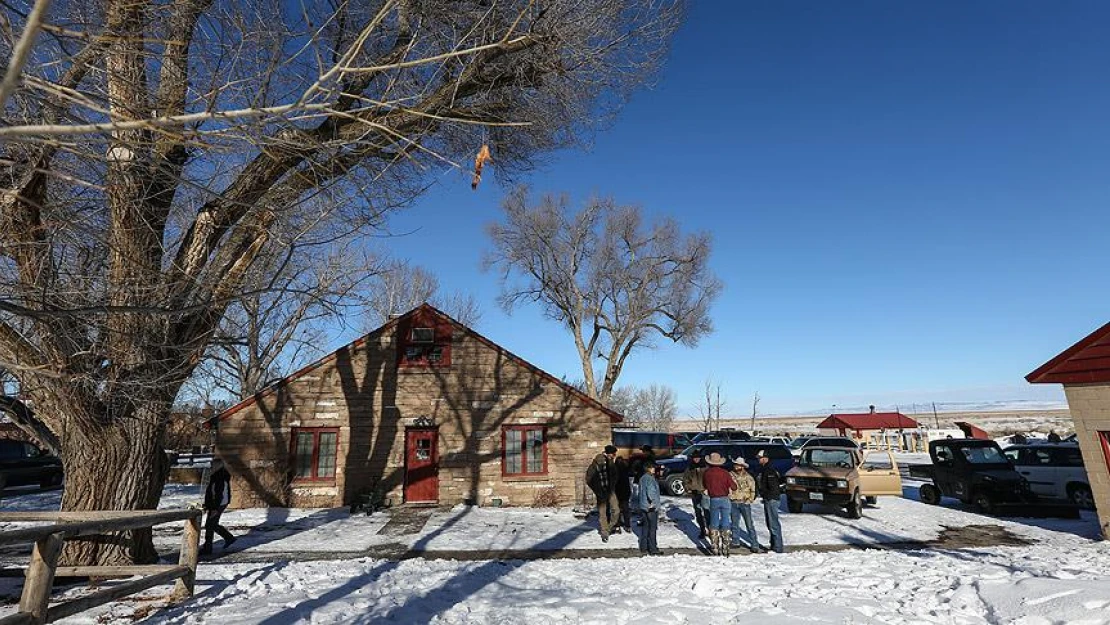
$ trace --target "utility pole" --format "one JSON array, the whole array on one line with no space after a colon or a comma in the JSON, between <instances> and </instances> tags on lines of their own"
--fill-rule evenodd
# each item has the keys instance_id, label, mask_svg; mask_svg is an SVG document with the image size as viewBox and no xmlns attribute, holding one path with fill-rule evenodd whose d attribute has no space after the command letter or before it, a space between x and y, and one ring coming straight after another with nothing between
<instances>
[{"instance_id":1,"label":"utility pole","mask_svg":"<svg viewBox=\"0 0 1110 625\"><path fill-rule=\"evenodd\" d=\"M751 422L750 431L754 436L755 430L755 422L757 414L757 407L760 400L759 392L757 390L753 396L752 409Z\"/></svg>"},{"instance_id":2,"label":"utility pole","mask_svg":"<svg viewBox=\"0 0 1110 625\"><path fill-rule=\"evenodd\" d=\"M932 402L932 406L934 415L935 423L938 430L940 429L939 418L937 414L937 411L935 403L936 402Z\"/></svg>"}]
</instances>

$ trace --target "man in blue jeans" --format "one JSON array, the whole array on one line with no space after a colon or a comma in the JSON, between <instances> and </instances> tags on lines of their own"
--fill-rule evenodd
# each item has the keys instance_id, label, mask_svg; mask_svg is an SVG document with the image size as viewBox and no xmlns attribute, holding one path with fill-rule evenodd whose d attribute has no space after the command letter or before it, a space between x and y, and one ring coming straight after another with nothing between
<instances>
[{"instance_id":1,"label":"man in blue jeans","mask_svg":"<svg viewBox=\"0 0 1110 625\"><path fill-rule=\"evenodd\" d=\"M770 464L770 460L762 449L757 455L762 470L756 480L758 493L763 503L765 519L771 539L771 548L778 553L783 553L784 549L782 533L779 517L779 503L782 492L782 478L780 473Z\"/></svg>"},{"instance_id":2,"label":"man in blue jeans","mask_svg":"<svg viewBox=\"0 0 1110 625\"><path fill-rule=\"evenodd\" d=\"M639 539L639 548L642 555L662 555L657 545L658 516L661 505L660 489L656 477L656 469L654 461L649 459L644 461L643 472L639 482L639 490L637 500L638 506L642 512L642 527Z\"/></svg>"},{"instance_id":3,"label":"man in blue jeans","mask_svg":"<svg viewBox=\"0 0 1110 625\"><path fill-rule=\"evenodd\" d=\"M733 468L732 475L734 487L729 496L732 507L731 513L732 533L732 547L740 547L739 538L742 533L740 525L741 518L744 521L749 548L752 553L763 553L763 548L759 545L751 510L751 503L756 499L756 483L751 474L747 472L748 464L741 455L733 460Z\"/></svg>"},{"instance_id":4,"label":"man in blue jeans","mask_svg":"<svg viewBox=\"0 0 1110 625\"><path fill-rule=\"evenodd\" d=\"M723 467L727 460L717 452L713 452L704 460L708 466L703 475L703 483L706 495L709 499L709 521L710 552L714 554L728 556L731 542L730 519L730 513L731 507L729 497L733 484L732 477Z\"/></svg>"}]
</instances>

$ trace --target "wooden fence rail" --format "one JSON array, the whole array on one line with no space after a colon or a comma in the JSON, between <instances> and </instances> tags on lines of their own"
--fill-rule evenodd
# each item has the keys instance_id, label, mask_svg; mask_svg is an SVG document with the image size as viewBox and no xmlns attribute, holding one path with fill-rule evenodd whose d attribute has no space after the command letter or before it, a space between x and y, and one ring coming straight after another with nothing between
<instances>
[{"instance_id":1,"label":"wooden fence rail","mask_svg":"<svg viewBox=\"0 0 1110 625\"><path fill-rule=\"evenodd\" d=\"M31 542L35 543L27 569L18 612L0 619L0 625L37 625L52 622L177 579L173 597L176 602L193 594L199 548L201 510L195 509L173 510L69 512L14 512L0 513L0 522L53 522L53 524L0 532L0 546ZM179 563L174 565L122 566L77 566L59 567L57 563L64 541L128 530L145 528L181 520L185 521ZM85 576L93 578L128 577L141 576L137 579L110 586L82 597L49 606L55 576Z\"/></svg>"}]
</instances>

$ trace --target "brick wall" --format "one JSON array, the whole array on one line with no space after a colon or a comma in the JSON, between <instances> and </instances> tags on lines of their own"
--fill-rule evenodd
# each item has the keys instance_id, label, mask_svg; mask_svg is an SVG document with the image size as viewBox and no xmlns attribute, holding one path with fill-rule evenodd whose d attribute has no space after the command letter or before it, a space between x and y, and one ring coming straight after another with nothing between
<instances>
[{"instance_id":1,"label":"brick wall","mask_svg":"<svg viewBox=\"0 0 1110 625\"><path fill-rule=\"evenodd\" d=\"M485 342L458 326L452 338L451 366L438 368L396 368L395 337L386 332L371 333L363 343L341 350L314 369L221 421L217 447L233 476L233 507L283 506L300 507L331 507L343 505L378 481L395 504L403 502L405 429L419 419L433 421L438 427L439 503L451 505L471 499L484 506L499 498L502 505L529 506L544 492L553 488L560 506L584 502L582 478L586 466L610 437L609 415L572 394L567 388L521 364L508 353ZM292 427L337 427L339 444L336 478L330 483L289 483L290 436ZM548 475L525 477L502 477L502 426L517 424L544 424L547 429Z\"/></svg>"},{"instance_id":2,"label":"brick wall","mask_svg":"<svg viewBox=\"0 0 1110 625\"><path fill-rule=\"evenodd\" d=\"M1088 474L1104 537L1110 538L1110 470L1098 439L1097 431L1110 431L1110 385L1066 385L1065 390L1086 470Z\"/></svg>"}]
</instances>

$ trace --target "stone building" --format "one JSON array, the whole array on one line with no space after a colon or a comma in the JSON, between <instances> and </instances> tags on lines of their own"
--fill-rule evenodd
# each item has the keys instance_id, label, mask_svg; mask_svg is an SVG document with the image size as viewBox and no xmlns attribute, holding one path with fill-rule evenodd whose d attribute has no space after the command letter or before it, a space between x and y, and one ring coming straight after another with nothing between
<instances>
[{"instance_id":1,"label":"stone building","mask_svg":"<svg viewBox=\"0 0 1110 625\"><path fill-rule=\"evenodd\" d=\"M1075 344L1027 376L1029 383L1058 383L1063 385L1095 504L1104 537L1110 538L1110 322Z\"/></svg>"},{"instance_id":2,"label":"stone building","mask_svg":"<svg viewBox=\"0 0 1110 625\"><path fill-rule=\"evenodd\" d=\"M585 503L583 470L610 438L611 424L622 420L618 414L430 306L426 303L232 407L218 417L217 448L233 477L232 507L335 507L347 504L357 495L378 491L392 502L521 506Z\"/></svg>"}]
</instances>

